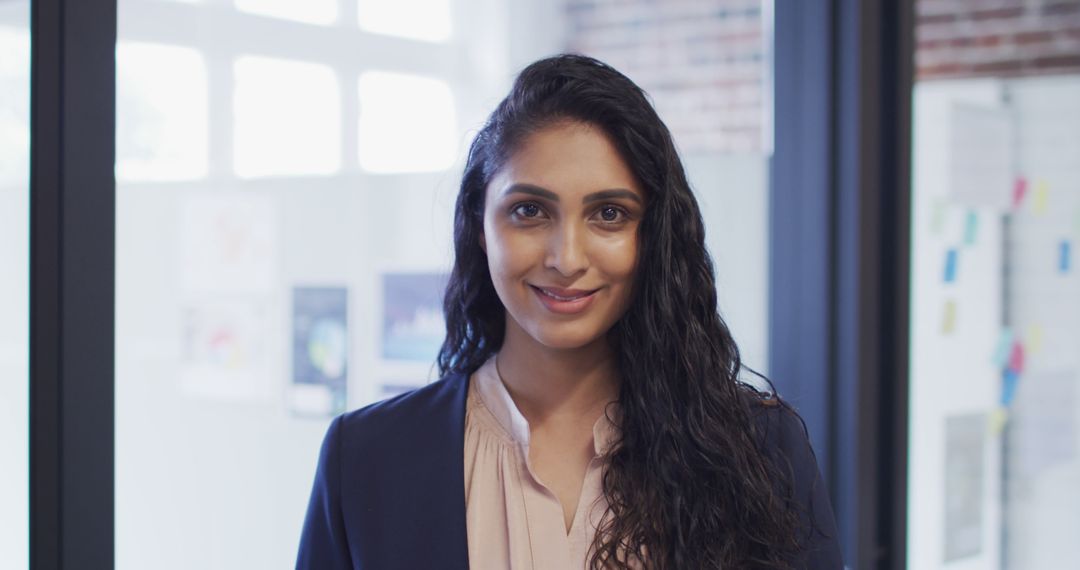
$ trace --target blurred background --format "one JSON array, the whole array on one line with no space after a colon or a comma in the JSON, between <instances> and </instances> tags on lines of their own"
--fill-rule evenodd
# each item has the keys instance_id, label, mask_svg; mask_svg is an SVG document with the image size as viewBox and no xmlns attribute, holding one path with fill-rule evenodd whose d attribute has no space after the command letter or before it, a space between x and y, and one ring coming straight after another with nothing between
<instances>
[{"instance_id":1,"label":"blurred background","mask_svg":"<svg viewBox=\"0 0 1080 570\"><path fill-rule=\"evenodd\" d=\"M452 260L452 208L468 143L522 66L563 50L585 53L615 66L647 91L672 132L705 215L708 245L716 263L720 310L732 327L747 366L769 374L770 161L773 153L774 4L767 0L306 0L119 0L116 52L115 563L121 569L282 568L292 566L321 438L331 417L433 381L435 355L442 339L441 289ZM1080 286L1074 256L1080 233L1080 0L916 0L912 104L910 318L906 552L907 568L988 569L1064 568L1080 562L1080 460L1077 456L1080 406ZM28 409L30 0L0 0L0 398L0 566L28 567Z\"/></svg>"}]
</instances>

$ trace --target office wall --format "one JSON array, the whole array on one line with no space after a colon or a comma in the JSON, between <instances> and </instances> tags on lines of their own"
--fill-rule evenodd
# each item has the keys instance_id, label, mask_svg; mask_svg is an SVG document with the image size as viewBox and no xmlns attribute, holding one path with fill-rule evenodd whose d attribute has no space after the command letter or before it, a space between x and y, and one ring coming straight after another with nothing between
<instances>
[{"instance_id":1,"label":"office wall","mask_svg":"<svg viewBox=\"0 0 1080 570\"><path fill-rule=\"evenodd\" d=\"M1072 249L1080 236L1080 75L999 79L960 79L919 83L915 91L914 136L912 341L910 395L909 568L1055 568L1061 561L1078 559L1080 552L1070 533L1080 524L1080 465L1077 442L1080 437L1080 365L1075 348L1080 338L1080 288ZM955 419L979 421L981 435L962 444ZM1003 132L1007 153L999 156L986 140ZM957 255L948 279L950 250ZM1008 127L1002 130L992 126L1001 118ZM981 164L967 160L982 155ZM1004 175L987 179L986 172Z\"/></svg>"}]
</instances>

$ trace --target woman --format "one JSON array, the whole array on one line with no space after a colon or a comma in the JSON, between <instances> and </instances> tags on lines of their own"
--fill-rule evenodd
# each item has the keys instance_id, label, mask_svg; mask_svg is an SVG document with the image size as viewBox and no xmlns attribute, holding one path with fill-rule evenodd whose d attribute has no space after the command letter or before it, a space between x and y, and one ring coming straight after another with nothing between
<instances>
[{"instance_id":1,"label":"woman","mask_svg":"<svg viewBox=\"0 0 1080 570\"><path fill-rule=\"evenodd\" d=\"M472 143L455 210L455 265L443 300L448 333L438 358L441 379L425 388L334 418L324 441L299 552L297 568L472 568L476 569L619 568L842 568L832 513L802 422L782 400L741 383L739 351L716 308L716 290L701 217L670 135L641 90L617 71L589 57L565 55L538 61L525 69Z\"/></svg>"}]
</instances>

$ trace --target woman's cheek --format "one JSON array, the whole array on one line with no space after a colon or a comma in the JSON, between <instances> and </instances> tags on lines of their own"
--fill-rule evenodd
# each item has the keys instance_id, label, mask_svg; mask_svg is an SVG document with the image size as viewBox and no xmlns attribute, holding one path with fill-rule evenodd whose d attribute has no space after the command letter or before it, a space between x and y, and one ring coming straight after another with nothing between
<instances>
[{"instance_id":1,"label":"woman's cheek","mask_svg":"<svg viewBox=\"0 0 1080 570\"><path fill-rule=\"evenodd\" d=\"M633 238L626 237L605 244L604 252L600 257L605 268L605 272L614 277L627 280L633 273L636 260L636 245Z\"/></svg>"}]
</instances>

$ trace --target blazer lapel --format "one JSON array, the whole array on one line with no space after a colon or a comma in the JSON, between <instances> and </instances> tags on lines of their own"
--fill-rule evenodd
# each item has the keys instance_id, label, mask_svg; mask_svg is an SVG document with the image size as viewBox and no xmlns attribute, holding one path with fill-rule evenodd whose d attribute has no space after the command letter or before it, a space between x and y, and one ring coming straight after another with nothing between
<instances>
[{"instance_id":1,"label":"blazer lapel","mask_svg":"<svg viewBox=\"0 0 1080 570\"><path fill-rule=\"evenodd\" d=\"M428 388L435 388L413 400L418 408L407 415L420 424L418 430L408 430L416 434L412 449L407 455L408 467L404 472L409 478L398 483L407 498L400 511L392 516L405 524L390 532L401 532L397 538L401 541L393 556L399 560L386 568L468 569L468 553L464 480L464 428L469 375L455 374Z\"/></svg>"},{"instance_id":2,"label":"blazer lapel","mask_svg":"<svg viewBox=\"0 0 1080 570\"><path fill-rule=\"evenodd\" d=\"M464 480L464 423L469 374L451 374L441 380L406 395L385 401L349 414L344 421L341 473L351 474L342 481L342 500L354 565L361 570L464 569L468 567L468 550Z\"/></svg>"}]
</instances>

